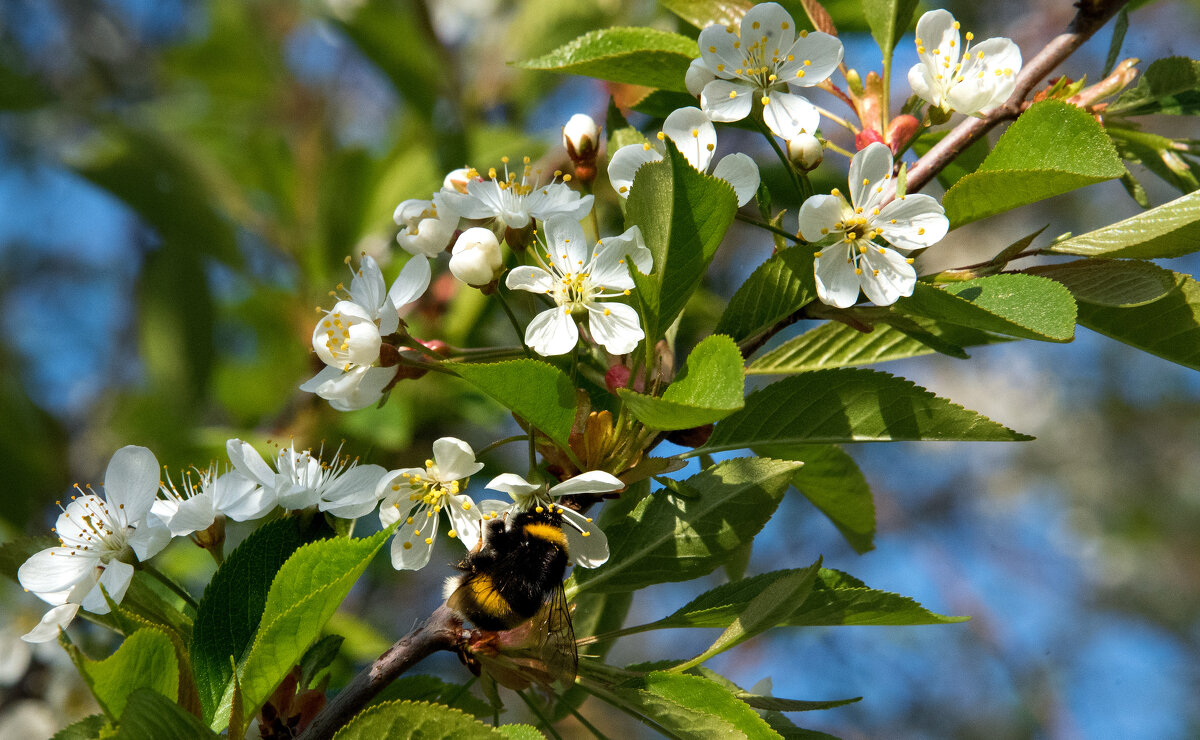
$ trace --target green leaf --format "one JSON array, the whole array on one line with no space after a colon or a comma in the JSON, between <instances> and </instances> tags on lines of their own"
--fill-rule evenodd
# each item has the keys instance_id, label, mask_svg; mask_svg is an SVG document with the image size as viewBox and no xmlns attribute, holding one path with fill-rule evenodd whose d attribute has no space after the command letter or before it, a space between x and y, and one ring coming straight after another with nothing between
<instances>
[{"instance_id":1,"label":"green leaf","mask_svg":"<svg viewBox=\"0 0 1200 740\"><path fill-rule=\"evenodd\" d=\"M725 677L706 667L699 667L688 672L712 680L727 689L739 699L755 709L762 709L772 711L808 711L820 709L828 709L861 701L861 697L836 700L812 701L791 699L766 695L754 694L744 690Z\"/></svg>"},{"instance_id":2,"label":"green leaf","mask_svg":"<svg viewBox=\"0 0 1200 740\"><path fill-rule=\"evenodd\" d=\"M567 448L577 404L574 385L564 372L547 363L531 359L521 359L504 362L485 364L462 364L446 365L461 377L542 432L562 447Z\"/></svg>"},{"instance_id":3,"label":"green leaf","mask_svg":"<svg viewBox=\"0 0 1200 740\"><path fill-rule=\"evenodd\" d=\"M727 334L738 340L749 338L798 310L816 298L813 254L810 248L792 247L778 252L755 270L730 299L715 329L717 333Z\"/></svg>"},{"instance_id":4,"label":"green leaf","mask_svg":"<svg viewBox=\"0 0 1200 740\"><path fill-rule=\"evenodd\" d=\"M260 527L231 552L212 578L199 604L192 634L191 647L193 670L205 718L211 720L233 674L230 658L240 663L249 649L259 626L270 585L280 568L302 542L296 518L286 517L270 522Z\"/></svg>"},{"instance_id":5,"label":"green leaf","mask_svg":"<svg viewBox=\"0 0 1200 740\"><path fill-rule=\"evenodd\" d=\"M873 539L876 529L875 509L870 489L864 476L852 457L836 446L830 445L795 446L770 445L754 448L756 454L779 459L796 459L804 462L804 466L794 473L792 483L815 507L828 517L855 550L861 554L874 549Z\"/></svg>"},{"instance_id":6,"label":"green leaf","mask_svg":"<svg viewBox=\"0 0 1200 740\"><path fill-rule=\"evenodd\" d=\"M637 172L627 203L626 226L638 225L654 260L650 276L642 276L636 268L630 268L637 286L635 297L641 304L648 344L653 344L682 310L700 282L737 210L737 202L733 189L725 181L700 173L680 154L671 141L666 140L666 157L662 161L644 164Z\"/></svg>"},{"instance_id":7,"label":"green leaf","mask_svg":"<svg viewBox=\"0 0 1200 740\"><path fill-rule=\"evenodd\" d=\"M746 12L755 4L749 0L659 0L659 4L691 25L699 29L703 29L711 25L738 26Z\"/></svg>"},{"instance_id":8,"label":"green leaf","mask_svg":"<svg viewBox=\"0 0 1200 740\"><path fill-rule=\"evenodd\" d=\"M521 724L505 724L493 728L502 735L514 740L545 740L545 736L536 728L531 725Z\"/></svg>"},{"instance_id":9,"label":"green leaf","mask_svg":"<svg viewBox=\"0 0 1200 740\"><path fill-rule=\"evenodd\" d=\"M1044 341L1067 342L1074 338L1076 306L1070 291L1060 284L1047 278L1021 274L1000 274L968 280L945 283L936 286L918 282L911 297L899 299L894 310L906 314L953 323L984 331Z\"/></svg>"},{"instance_id":10,"label":"green leaf","mask_svg":"<svg viewBox=\"0 0 1200 740\"><path fill-rule=\"evenodd\" d=\"M466 686L446 682L439 678L428 675L404 675L392 682L377 695L372 704L402 700L428 702L445 705L463 711L480 718L492 716L491 706L468 691Z\"/></svg>"},{"instance_id":11,"label":"green leaf","mask_svg":"<svg viewBox=\"0 0 1200 740\"><path fill-rule=\"evenodd\" d=\"M1052 244L1044 249L1048 253L1115 258L1167 258L1176 257L1200 250L1200 190L1186 195L1145 212L1106 227Z\"/></svg>"},{"instance_id":12,"label":"green leaf","mask_svg":"<svg viewBox=\"0 0 1200 740\"><path fill-rule=\"evenodd\" d=\"M1084 303L1080 304L1079 321L1081 325L1129 345L1190 368L1200 370L1200 284L1187 275L1173 273L1177 289L1160 299L1141 306L1129 308L1116 308Z\"/></svg>"},{"instance_id":13,"label":"green leaf","mask_svg":"<svg viewBox=\"0 0 1200 740\"><path fill-rule=\"evenodd\" d=\"M418 738L425 740L485 740L505 737L501 733L458 710L437 704L407 701L399 701L373 705L357 715L334 735L334 740L374 740L391 737Z\"/></svg>"},{"instance_id":14,"label":"green leaf","mask_svg":"<svg viewBox=\"0 0 1200 740\"><path fill-rule=\"evenodd\" d=\"M94 714L72 723L55 734L50 740L94 740L101 737L109 723L108 718L102 714Z\"/></svg>"},{"instance_id":15,"label":"green leaf","mask_svg":"<svg viewBox=\"0 0 1200 740\"><path fill-rule=\"evenodd\" d=\"M927 334L919 339L908 326L905 331L883 324L876 324L872 331L865 333L839 322L827 322L784 343L753 361L746 370L747 375L793 374L823 369L869 364L930 354L940 350L931 345L929 337L958 348L1011 341L985 332L944 322L912 317L910 323Z\"/></svg>"},{"instance_id":16,"label":"green leaf","mask_svg":"<svg viewBox=\"0 0 1200 740\"><path fill-rule=\"evenodd\" d=\"M162 740L167 737L173 740L208 740L220 737L207 728L200 721L169 699L154 691L143 688L137 690L130 695L120 719L116 740Z\"/></svg>"},{"instance_id":17,"label":"green leaf","mask_svg":"<svg viewBox=\"0 0 1200 740\"><path fill-rule=\"evenodd\" d=\"M611 591L632 590L656 583L689 580L711 572L742 545L758 533L777 507L793 473L801 463L757 458L741 458L723 461L681 482L681 487L690 494L686 497L659 490L643 500L624 518L605 529L612 556L601 568L574 573L575 592L588 590Z\"/></svg>"},{"instance_id":18,"label":"green leaf","mask_svg":"<svg viewBox=\"0 0 1200 740\"><path fill-rule=\"evenodd\" d=\"M1082 259L1073 262L1038 266L1027 268L1027 272L1056 280L1066 285L1077 301L1113 307L1131 307L1145 304L1160 299L1175 289L1176 282L1172 272L1150 262L1135 260Z\"/></svg>"},{"instance_id":19,"label":"green leaf","mask_svg":"<svg viewBox=\"0 0 1200 740\"><path fill-rule=\"evenodd\" d=\"M863 11L872 34L882 51L885 64L890 60L896 43L907 29L912 20L912 15L918 4L917 0L862 0Z\"/></svg>"},{"instance_id":20,"label":"green leaf","mask_svg":"<svg viewBox=\"0 0 1200 740\"><path fill-rule=\"evenodd\" d=\"M355 582L393 532L385 528L367 539L332 538L305 545L296 550L278 572L267 595L259 628L248 654L239 667L240 685L246 717L252 716L320 634ZM226 689L210 726L219 730L229 719L233 689L231 683Z\"/></svg>"},{"instance_id":21,"label":"green leaf","mask_svg":"<svg viewBox=\"0 0 1200 740\"><path fill-rule=\"evenodd\" d=\"M179 684L179 668L174 646L166 634L159 629L140 629L130 635L113 654L103 660L95 661L84 656L75 646L60 638L82 676L104 711L112 718L120 717L131 694L137 689L146 688L165 696L173 703L177 696Z\"/></svg>"},{"instance_id":22,"label":"green leaf","mask_svg":"<svg viewBox=\"0 0 1200 740\"><path fill-rule=\"evenodd\" d=\"M727 416L744 406L744 384L743 359L735 342L727 336L718 334L706 337L691 352L682 371L664 392L661 398L640 394L628 389L618 389L619 394L632 414L650 429L661 430L686 429L714 422Z\"/></svg>"},{"instance_id":23,"label":"green leaf","mask_svg":"<svg viewBox=\"0 0 1200 740\"><path fill-rule=\"evenodd\" d=\"M1109 48L1104 67L1101 73L1101 78L1107 77L1113 70L1119 58L1120 52L1129 24L1128 13L1128 6L1125 6L1117 13Z\"/></svg>"},{"instance_id":24,"label":"green leaf","mask_svg":"<svg viewBox=\"0 0 1200 740\"><path fill-rule=\"evenodd\" d=\"M624 28L619 27L592 31L543 56L517 63L520 68L582 75L615 82L641 85L649 87L686 92L684 77L690 62L699 55L696 42L678 34L647 28Z\"/></svg>"},{"instance_id":25,"label":"green leaf","mask_svg":"<svg viewBox=\"0 0 1200 740\"><path fill-rule=\"evenodd\" d=\"M787 576L772 581L746 603L745 608L704 652L672 669L677 672L696 666L708 659L776 626L782 622L804 602L812 588L821 562L819 558L816 563L807 568L790 572Z\"/></svg>"},{"instance_id":26,"label":"green leaf","mask_svg":"<svg viewBox=\"0 0 1200 740\"><path fill-rule=\"evenodd\" d=\"M1011 441L1032 439L936 395L904 379L881 372L863 369L836 369L815 371L787 378L752 393L747 399L745 408L717 424L709 441L700 451L709 452L756 447L767 444L808 444L902 440Z\"/></svg>"},{"instance_id":27,"label":"green leaf","mask_svg":"<svg viewBox=\"0 0 1200 740\"><path fill-rule=\"evenodd\" d=\"M1177 56L1160 59L1150 64L1134 88L1125 92L1106 111L1106 116L1134 116L1158 113L1191 115L1200 112L1200 61Z\"/></svg>"},{"instance_id":28,"label":"green leaf","mask_svg":"<svg viewBox=\"0 0 1200 740\"><path fill-rule=\"evenodd\" d=\"M986 137L982 137L976 140L960 153L944 168L936 174L938 181L945 189L949 189L965 176L977 170L989 154L989 149ZM939 141L944 138L948 131L931 131L927 130L916 139L912 146L914 152L919 156L923 156Z\"/></svg>"},{"instance_id":29,"label":"green leaf","mask_svg":"<svg viewBox=\"0 0 1200 740\"><path fill-rule=\"evenodd\" d=\"M1121 177L1126 170L1103 128L1085 111L1061 102L1049 100L1034 104L1010 126L976 172L962 177L944 196L943 205L953 228L1094 183Z\"/></svg>"},{"instance_id":30,"label":"green leaf","mask_svg":"<svg viewBox=\"0 0 1200 740\"><path fill-rule=\"evenodd\" d=\"M735 737L762 738L779 737L756 712L726 689L715 682L699 676L656 671L613 688L613 691L626 702L628 707L652 720L673 737L707 740L716 737Z\"/></svg>"},{"instance_id":31,"label":"green leaf","mask_svg":"<svg viewBox=\"0 0 1200 740\"><path fill-rule=\"evenodd\" d=\"M821 568L811 591L800 605L783 619L779 624L799 626L872 625L912 625L954 623L964 621L965 617L949 617L930 612L912 599L892 593L867 588L862 582L836 570ZM808 569L773 571L746 579L721 585L702 594L669 616L654 623L652 628L727 628L757 596L777 582L806 573Z\"/></svg>"}]
</instances>

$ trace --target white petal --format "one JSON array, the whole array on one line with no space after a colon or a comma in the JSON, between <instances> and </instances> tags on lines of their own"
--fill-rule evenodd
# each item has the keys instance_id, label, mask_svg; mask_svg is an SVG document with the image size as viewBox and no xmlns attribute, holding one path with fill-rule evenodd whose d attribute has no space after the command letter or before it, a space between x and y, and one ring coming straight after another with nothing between
<instances>
[{"instance_id":1,"label":"white petal","mask_svg":"<svg viewBox=\"0 0 1200 740\"><path fill-rule=\"evenodd\" d=\"M324 490L318 503L318 509L344 519L354 519L370 513L378 503L376 491L378 483L386 473L385 469L377 465L360 465L342 474L335 483Z\"/></svg>"},{"instance_id":2,"label":"white petal","mask_svg":"<svg viewBox=\"0 0 1200 740\"><path fill-rule=\"evenodd\" d=\"M740 43L737 34L723 26L714 24L702 29L698 37L698 45L701 58L708 69L718 76L729 78L733 76L733 70L742 67L742 54L734 45Z\"/></svg>"},{"instance_id":3,"label":"white petal","mask_svg":"<svg viewBox=\"0 0 1200 740\"><path fill-rule=\"evenodd\" d=\"M786 52L794 58L793 62L781 65L777 73L780 79L791 85L808 87L816 85L829 78L842 60L844 52L842 43L837 37L821 32L810 32L805 36L796 40L790 51Z\"/></svg>"},{"instance_id":4,"label":"white petal","mask_svg":"<svg viewBox=\"0 0 1200 740\"><path fill-rule=\"evenodd\" d=\"M391 545L391 559L394 568L398 570L417 570L429 563L438 528L439 516L428 517L422 511L417 513L413 524L402 524L393 539Z\"/></svg>"},{"instance_id":5,"label":"white petal","mask_svg":"<svg viewBox=\"0 0 1200 740\"><path fill-rule=\"evenodd\" d=\"M471 446L463 440L451 437L443 437L435 441L432 446L433 456L438 472L438 478L444 483L469 477L483 468L484 464L476 461L474 452Z\"/></svg>"},{"instance_id":6,"label":"white petal","mask_svg":"<svg viewBox=\"0 0 1200 740\"><path fill-rule=\"evenodd\" d=\"M526 328L525 341L529 347L542 356L552 356L564 354L571 351L578 342L578 329L569 311L556 307L537 314Z\"/></svg>"},{"instance_id":7,"label":"white petal","mask_svg":"<svg viewBox=\"0 0 1200 740\"><path fill-rule=\"evenodd\" d=\"M495 518L502 518L517 511L517 505L512 501L505 501L498 499L485 499L476 503L485 522Z\"/></svg>"},{"instance_id":8,"label":"white petal","mask_svg":"<svg viewBox=\"0 0 1200 740\"><path fill-rule=\"evenodd\" d=\"M31 643L40 643L47 642L57 639L60 629L65 629L76 616L80 607L76 604L64 604L49 610L43 617L37 626L21 637L23 641Z\"/></svg>"},{"instance_id":9,"label":"white petal","mask_svg":"<svg viewBox=\"0 0 1200 740\"><path fill-rule=\"evenodd\" d=\"M455 535L469 551L474 549L479 543L482 529L482 511L476 506L471 498L464 494L446 497L445 509L450 519Z\"/></svg>"},{"instance_id":10,"label":"white petal","mask_svg":"<svg viewBox=\"0 0 1200 740\"><path fill-rule=\"evenodd\" d=\"M633 183L637 170L645 163L662 160L663 155L655 149L635 144L622 147L612 156L608 165L608 175L613 188L621 198L627 198Z\"/></svg>"},{"instance_id":11,"label":"white petal","mask_svg":"<svg viewBox=\"0 0 1200 740\"><path fill-rule=\"evenodd\" d=\"M715 75L712 70L708 68L702 58L697 58L691 62L685 75L685 84L690 94L696 98L700 95L705 85L715 79Z\"/></svg>"},{"instance_id":12,"label":"white petal","mask_svg":"<svg viewBox=\"0 0 1200 740\"><path fill-rule=\"evenodd\" d=\"M876 246L863 255L864 271L861 280L862 290L870 301L878 306L890 305L903 296L912 295L916 280L915 268L901 255L893 250Z\"/></svg>"},{"instance_id":13,"label":"white petal","mask_svg":"<svg viewBox=\"0 0 1200 740\"><path fill-rule=\"evenodd\" d=\"M847 250L843 244L839 244L825 249L815 261L815 279L818 296L823 303L839 308L848 308L857 302L860 289L859 276L855 274L854 264L847 261Z\"/></svg>"},{"instance_id":14,"label":"white petal","mask_svg":"<svg viewBox=\"0 0 1200 740\"><path fill-rule=\"evenodd\" d=\"M132 565L117 560L113 560L105 566L97 584L82 600L81 606L84 610L97 614L106 614L111 611L100 587L103 586L109 597L115 603L120 603L124 596L133 577L134 569Z\"/></svg>"},{"instance_id":15,"label":"white petal","mask_svg":"<svg viewBox=\"0 0 1200 740\"><path fill-rule=\"evenodd\" d=\"M635 286L625 257L637 253L638 247L633 241L619 237L612 237L601 240L588 264L587 269L592 284L612 290L632 290Z\"/></svg>"},{"instance_id":16,"label":"white petal","mask_svg":"<svg viewBox=\"0 0 1200 740\"><path fill-rule=\"evenodd\" d=\"M596 470L584 472L552 487L549 492L552 497L558 497L583 493L595 493L616 491L624 488L625 484L613 475L603 471Z\"/></svg>"},{"instance_id":17,"label":"white petal","mask_svg":"<svg viewBox=\"0 0 1200 740\"><path fill-rule=\"evenodd\" d=\"M673 141L678 149L694 168L702 172L706 172L711 161L717 141L716 130L706 114L697 107L685 107L674 111L665 118L662 130L665 135Z\"/></svg>"},{"instance_id":18,"label":"white petal","mask_svg":"<svg viewBox=\"0 0 1200 740\"><path fill-rule=\"evenodd\" d=\"M276 483L276 474L253 447L244 441L235 438L227 441L227 453L231 463L240 472L261 485L273 490Z\"/></svg>"},{"instance_id":19,"label":"white petal","mask_svg":"<svg viewBox=\"0 0 1200 740\"><path fill-rule=\"evenodd\" d=\"M945 103L944 98L940 95L930 70L925 64L919 63L910 68L908 75L908 81L914 93L924 101L936 107L942 107Z\"/></svg>"},{"instance_id":20,"label":"white petal","mask_svg":"<svg viewBox=\"0 0 1200 740\"><path fill-rule=\"evenodd\" d=\"M83 552L73 555L71 549L63 547L54 547L37 552L22 564L18 571L18 580L22 587L35 593L67 591L86 577L99 563L98 557L92 552Z\"/></svg>"},{"instance_id":21,"label":"white petal","mask_svg":"<svg viewBox=\"0 0 1200 740\"><path fill-rule=\"evenodd\" d=\"M782 91L774 91L768 94L768 102L763 111L764 121L770 130L776 135L784 139L790 139L802 133L814 134L820 123L819 112L808 100L801 96Z\"/></svg>"},{"instance_id":22,"label":"white petal","mask_svg":"<svg viewBox=\"0 0 1200 740\"><path fill-rule=\"evenodd\" d=\"M158 517L168 526L172 536L185 536L206 529L214 522L216 513L213 506L213 496L204 494L200 494L179 502L173 514L168 518ZM157 515L161 510L158 504L164 504L169 502L160 500L155 502L153 510Z\"/></svg>"},{"instance_id":23,"label":"white petal","mask_svg":"<svg viewBox=\"0 0 1200 740\"><path fill-rule=\"evenodd\" d=\"M886 144L874 142L855 154L852 159L849 174L849 185L852 205L866 208L873 187L891 174L893 161L891 150Z\"/></svg>"},{"instance_id":24,"label":"white petal","mask_svg":"<svg viewBox=\"0 0 1200 740\"><path fill-rule=\"evenodd\" d=\"M518 266L509 271L505 279L506 286L511 290L522 290L534 293L546 294L552 293L556 285L555 277L542 268L531 266Z\"/></svg>"},{"instance_id":25,"label":"white petal","mask_svg":"<svg viewBox=\"0 0 1200 740\"><path fill-rule=\"evenodd\" d=\"M383 391L396 377L396 368L370 367L354 369L324 383L318 387L316 393L330 402L331 407L339 411L354 411L377 403L382 396Z\"/></svg>"},{"instance_id":26,"label":"white petal","mask_svg":"<svg viewBox=\"0 0 1200 740\"><path fill-rule=\"evenodd\" d=\"M160 478L157 460L152 452L144 447L130 445L119 449L113 456L106 470L104 483L105 495L116 519L122 524L138 521L148 512L158 492Z\"/></svg>"},{"instance_id":27,"label":"white petal","mask_svg":"<svg viewBox=\"0 0 1200 740\"><path fill-rule=\"evenodd\" d=\"M505 473L495 477L487 484L485 488L504 492L515 498L519 496L526 496L538 490L541 486L530 483L517 474Z\"/></svg>"},{"instance_id":28,"label":"white petal","mask_svg":"<svg viewBox=\"0 0 1200 740\"><path fill-rule=\"evenodd\" d=\"M376 312L383 304L386 294L386 285L381 271L376 261L368 255L363 255L360 260L360 266L351 281L349 291L355 302L372 312Z\"/></svg>"},{"instance_id":29,"label":"white petal","mask_svg":"<svg viewBox=\"0 0 1200 740\"><path fill-rule=\"evenodd\" d=\"M795 40L795 26L792 16L778 3L768 2L755 5L746 12L740 24L741 37L747 44L762 42L765 36L764 46L767 58L784 56Z\"/></svg>"},{"instance_id":30,"label":"white petal","mask_svg":"<svg viewBox=\"0 0 1200 740\"><path fill-rule=\"evenodd\" d=\"M136 527L127 539L128 544L137 556L139 560L144 562L159 552L169 544L171 537L170 530L156 517L146 516Z\"/></svg>"},{"instance_id":31,"label":"white petal","mask_svg":"<svg viewBox=\"0 0 1200 740\"><path fill-rule=\"evenodd\" d=\"M340 368L329 366L327 365L317 374L299 386L300 390L313 393L316 393L318 388L327 381L334 380L341 377L344 373Z\"/></svg>"},{"instance_id":32,"label":"white petal","mask_svg":"<svg viewBox=\"0 0 1200 740\"><path fill-rule=\"evenodd\" d=\"M273 491L269 491L236 471L231 471L218 479L214 484L214 508L235 521L249 521L263 517L276 506Z\"/></svg>"},{"instance_id":33,"label":"white petal","mask_svg":"<svg viewBox=\"0 0 1200 740\"><path fill-rule=\"evenodd\" d=\"M954 27L955 21L954 17L950 12L943 9L936 9L923 14L918 21L916 28L916 39L920 40L926 51L925 58L936 61L940 58L951 58L953 63L958 60L961 50L959 31ZM931 54L934 49L939 51L938 55Z\"/></svg>"},{"instance_id":34,"label":"white petal","mask_svg":"<svg viewBox=\"0 0 1200 740\"><path fill-rule=\"evenodd\" d=\"M563 508L563 517L575 525L562 528L568 540L568 551L572 562L581 567L588 568L595 568L606 562L609 557L609 549L606 536L595 523L583 515L570 509Z\"/></svg>"},{"instance_id":35,"label":"white petal","mask_svg":"<svg viewBox=\"0 0 1200 740\"><path fill-rule=\"evenodd\" d=\"M742 206L750 202L754 198L760 183L760 175L756 164L748 155L741 153L733 153L722 158L717 164L712 174L716 177L730 183L734 189L738 199L738 205Z\"/></svg>"},{"instance_id":36,"label":"white petal","mask_svg":"<svg viewBox=\"0 0 1200 740\"><path fill-rule=\"evenodd\" d=\"M747 84L730 82L722 79L717 79L707 84L701 94L701 108L713 122L731 122L744 119L749 115L753 106L754 88Z\"/></svg>"},{"instance_id":37,"label":"white petal","mask_svg":"<svg viewBox=\"0 0 1200 740\"><path fill-rule=\"evenodd\" d=\"M894 200L882 209L879 216L872 220L887 241L902 249L916 249L930 246L944 238L948 231L948 220L941 205L931 196L923 194L915 194Z\"/></svg>"},{"instance_id":38,"label":"white petal","mask_svg":"<svg viewBox=\"0 0 1200 740\"><path fill-rule=\"evenodd\" d=\"M572 217L559 216L544 222L544 230L551 258L564 274L577 272L586 263L590 250L590 245L578 221Z\"/></svg>"},{"instance_id":39,"label":"white petal","mask_svg":"<svg viewBox=\"0 0 1200 740\"><path fill-rule=\"evenodd\" d=\"M801 235L806 241L815 242L825 237L833 230L836 223L842 220L846 206L844 199L839 196L827 195L815 195L805 200L801 207L798 221L798 225Z\"/></svg>"},{"instance_id":40,"label":"white petal","mask_svg":"<svg viewBox=\"0 0 1200 740\"><path fill-rule=\"evenodd\" d=\"M428 287L431 277L431 270L429 260L422 256L414 256L405 265L389 290L388 296L394 306L398 309L414 301L422 295Z\"/></svg>"},{"instance_id":41,"label":"white petal","mask_svg":"<svg viewBox=\"0 0 1200 740\"><path fill-rule=\"evenodd\" d=\"M589 325L593 338L611 354L622 355L631 352L644 337L644 332L640 324L640 318L635 309L627 305L614 302L588 305Z\"/></svg>"}]
</instances>

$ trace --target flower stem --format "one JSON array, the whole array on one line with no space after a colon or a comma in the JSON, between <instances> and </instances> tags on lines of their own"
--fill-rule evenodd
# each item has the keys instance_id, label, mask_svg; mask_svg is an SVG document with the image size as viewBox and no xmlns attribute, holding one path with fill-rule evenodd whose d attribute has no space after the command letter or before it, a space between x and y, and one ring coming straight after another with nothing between
<instances>
[{"instance_id":1,"label":"flower stem","mask_svg":"<svg viewBox=\"0 0 1200 740\"><path fill-rule=\"evenodd\" d=\"M524 333L512 310L498 285L495 294L498 300L514 329L520 342L526 357L531 358L533 355L525 341L524 337Z\"/></svg>"},{"instance_id":2,"label":"flower stem","mask_svg":"<svg viewBox=\"0 0 1200 740\"><path fill-rule=\"evenodd\" d=\"M803 243L804 240L782 229L749 216L737 213L735 217L740 221L756 226L797 243Z\"/></svg>"},{"instance_id":3,"label":"flower stem","mask_svg":"<svg viewBox=\"0 0 1200 740\"><path fill-rule=\"evenodd\" d=\"M781 149L772 132L757 118L753 119L760 131L770 144L786 170L801 201L805 199L804 193L795 169L783 150Z\"/></svg>"},{"instance_id":4,"label":"flower stem","mask_svg":"<svg viewBox=\"0 0 1200 740\"><path fill-rule=\"evenodd\" d=\"M147 562L141 562L139 565L143 571L160 582L184 601L186 605L190 606L193 610L198 610L198 603L189 593L173 580Z\"/></svg>"},{"instance_id":5,"label":"flower stem","mask_svg":"<svg viewBox=\"0 0 1200 740\"><path fill-rule=\"evenodd\" d=\"M487 445L476 452L476 456L481 455L491 450L506 444L514 442L528 439L530 435L517 435L501 439Z\"/></svg>"}]
</instances>

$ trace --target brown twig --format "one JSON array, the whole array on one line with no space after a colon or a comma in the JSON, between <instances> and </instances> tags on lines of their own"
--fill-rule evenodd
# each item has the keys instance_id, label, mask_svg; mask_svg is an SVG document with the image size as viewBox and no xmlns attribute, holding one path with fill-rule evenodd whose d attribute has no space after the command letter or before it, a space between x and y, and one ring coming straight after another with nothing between
<instances>
[{"instance_id":1,"label":"brown twig","mask_svg":"<svg viewBox=\"0 0 1200 740\"><path fill-rule=\"evenodd\" d=\"M1034 58L1024 65L1018 76L1014 91L1007 101L983 118L968 118L953 129L910 168L907 175L907 191L912 192L918 191L969 146L1002 121L1016 119L1022 111L1024 101L1038 83L1075 51L1109 20L1129 0L1081 0L1075 4L1079 9L1067 30L1050 41ZM890 192L885 193L885 203L893 199L895 180L889 182Z\"/></svg>"},{"instance_id":2,"label":"brown twig","mask_svg":"<svg viewBox=\"0 0 1200 740\"><path fill-rule=\"evenodd\" d=\"M462 638L462 622L447 606L441 605L422 624L399 640L369 666L362 671L326 705L299 737L299 740L326 740L355 716L384 688L412 666L438 650L454 650Z\"/></svg>"}]
</instances>

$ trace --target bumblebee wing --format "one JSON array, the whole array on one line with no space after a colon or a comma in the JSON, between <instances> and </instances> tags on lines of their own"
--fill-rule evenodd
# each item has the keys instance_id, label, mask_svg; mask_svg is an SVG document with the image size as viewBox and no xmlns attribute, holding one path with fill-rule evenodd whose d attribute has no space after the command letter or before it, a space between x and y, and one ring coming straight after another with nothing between
<instances>
[{"instance_id":1,"label":"bumblebee wing","mask_svg":"<svg viewBox=\"0 0 1200 740\"><path fill-rule=\"evenodd\" d=\"M573 684L577 673L578 657L570 610L562 584L560 582L549 594L541 609L534 619L542 628L540 631L539 656L546 666L552 680L560 690L564 690Z\"/></svg>"}]
</instances>

